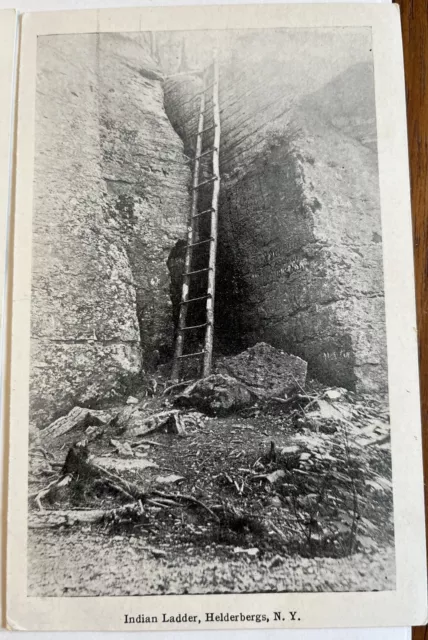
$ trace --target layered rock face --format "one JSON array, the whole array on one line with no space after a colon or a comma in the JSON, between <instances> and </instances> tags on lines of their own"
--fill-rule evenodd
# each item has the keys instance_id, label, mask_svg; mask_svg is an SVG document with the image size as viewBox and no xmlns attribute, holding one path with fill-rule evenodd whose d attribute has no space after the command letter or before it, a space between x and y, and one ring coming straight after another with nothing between
<instances>
[{"instance_id":1,"label":"layered rock face","mask_svg":"<svg viewBox=\"0 0 428 640\"><path fill-rule=\"evenodd\" d=\"M132 37L102 34L99 50L101 108L100 115L103 176L106 187L106 203L111 225L117 225L118 236L125 242L136 287L137 315L140 328L141 344L147 362L155 351L163 352L172 349L174 335L172 317L170 257L186 235L186 226L190 203L189 188L191 180L191 167L183 151L183 143L171 126L164 109L164 96L161 76L150 55L150 40L148 34L136 34Z\"/></svg>"},{"instance_id":2,"label":"layered rock face","mask_svg":"<svg viewBox=\"0 0 428 640\"><path fill-rule=\"evenodd\" d=\"M172 32L157 35L157 44L146 34L94 34L39 37L38 52L33 237L31 360L31 421L41 427L76 404L90 406L123 392L143 370L171 352L174 327L172 301L179 301L181 261L190 201L191 165L197 114L195 94L202 86L198 74L182 75L183 67L203 66L210 61L214 43L220 49L221 159L221 187L216 310L216 347L219 352L235 353L262 341L308 360L309 374L328 382L362 390L386 391L386 358L382 262L373 78L370 54L370 31L315 30L308 39L299 30L218 34L210 32L186 34L186 62L183 66L183 34ZM333 61L325 43L333 38L343 41L343 55ZM161 74L182 74L162 81Z\"/></svg>"},{"instance_id":3,"label":"layered rock face","mask_svg":"<svg viewBox=\"0 0 428 640\"><path fill-rule=\"evenodd\" d=\"M150 56L150 43L145 34L129 37L110 34L39 37L36 118L36 134L33 227L30 420L40 426L60 414L66 413L74 404L89 404L114 396L129 385L154 353L172 347L173 329L168 259L176 244L185 234L190 174L182 143L170 124L163 109L163 89L154 63Z\"/></svg>"},{"instance_id":4,"label":"layered rock face","mask_svg":"<svg viewBox=\"0 0 428 640\"><path fill-rule=\"evenodd\" d=\"M367 45L367 60L344 59L340 70L336 61L322 60L323 51L320 34L319 49L298 52L294 65L290 46L284 53L274 36L262 46L252 47L253 34L241 38L232 53L220 57L220 96L222 129L221 156L222 183L219 222L218 278L216 312L219 347L239 350L263 341L308 360L310 374L325 382L365 391L387 391L387 377L381 231L377 160L373 69L370 60L368 35L355 34L361 50ZM195 121L195 102L187 102L200 85L198 79L182 76L165 83L165 106L170 119L190 150L193 139L188 132ZM326 33L323 38L343 37ZM313 56L320 56L319 64L314 64Z\"/></svg>"}]
</instances>

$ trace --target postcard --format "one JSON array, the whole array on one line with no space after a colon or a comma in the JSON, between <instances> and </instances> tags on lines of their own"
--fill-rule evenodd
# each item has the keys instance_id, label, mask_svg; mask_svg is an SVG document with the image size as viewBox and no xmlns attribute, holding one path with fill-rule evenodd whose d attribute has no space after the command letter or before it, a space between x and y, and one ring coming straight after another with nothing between
<instances>
[{"instance_id":1,"label":"postcard","mask_svg":"<svg viewBox=\"0 0 428 640\"><path fill-rule=\"evenodd\" d=\"M121 631L402 626L426 622L426 572L418 366L403 67L399 11L395 5L260 5L148 8L25 14L22 18L18 84L17 148L15 169L12 326L10 370L7 618L10 629Z\"/></svg>"}]
</instances>

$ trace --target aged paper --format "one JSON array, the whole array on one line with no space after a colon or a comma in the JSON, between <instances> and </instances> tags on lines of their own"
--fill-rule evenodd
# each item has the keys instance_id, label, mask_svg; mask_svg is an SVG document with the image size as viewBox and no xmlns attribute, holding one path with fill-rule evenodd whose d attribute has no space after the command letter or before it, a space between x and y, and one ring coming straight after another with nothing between
<instances>
[{"instance_id":1,"label":"aged paper","mask_svg":"<svg viewBox=\"0 0 428 640\"><path fill-rule=\"evenodd\" d=\"M352 6L262 6L123 10L24 15L20 58L10 417L11 442L8 565L8 625L15 629L174 629L407 625L426 620L424 540L418 382L403 79L399 17L396 7ZM180 398L174 390L179 378L200 377L176 362L202 354L204 383L188 387ZM189 273L217 272L215 322L213 318L214 279L192 290ZM205 338L179 342L187 330L214 327L214 347L207 328ZM189 302L189 298L212 300L204 312L180 312ZM218 244L217 261L193 247ZM212 234L191 221L209 213Z\"/></svg>"}]
</instances>

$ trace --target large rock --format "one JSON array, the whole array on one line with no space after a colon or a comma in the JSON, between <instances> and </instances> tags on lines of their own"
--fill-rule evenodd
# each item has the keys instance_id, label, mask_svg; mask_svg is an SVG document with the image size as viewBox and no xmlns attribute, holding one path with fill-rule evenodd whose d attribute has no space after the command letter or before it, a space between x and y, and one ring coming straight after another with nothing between
<instances>
[{"instance_id":1,"label":"large rock","mask_svg":"<svg viewBox=\"0 0 428 640\"><path fill-rule=\"evenodd\" d=\"M77 404L93 406L95 402L127 392L153 354L172 348L173 324L168 259L176 244L185 234L189 198L188 187L190 172L181 141L171 126L163 107L163 87L150 56L148 34L74 34L39 37L38 42L32 272L30 418L38 426L45 425Z\"/></svg>"},{"instance_id":2,"label":"large rock","mask_svg":"<svg viewBox=\"0 0 428 640\"><path fill-rule=\"evenodd\" d=\"M210 414L221 416L236 411L252 404L257 399L244 384L229 375L214 374L197 381L186 388L183 393L176 398L176 405L186 408L193 407Z\"/></svg>"},{"instance_id":3,"label":"large rock","mask_svg":"<svg viewBox=\"0 0 428 640\"><path fill-rule=\"evenodd\" d=\"M350 32L319 29L311 37L311 49L307 49L307 33L250 33L229 37L221 51L220 81L222 137L220 150L222 183L219 213L219 233L216 308L216 339L237 351L262 341L300 356L308 362L309 374L331 384L364 391L385 391L387 387L386 345L380 205L378 176L373 68L369 31ZM189 132L195 121L195 102L187 100L195 93L197 80L184 76L167 80L165 93L167 113L189 150L194 142ZM208 34L202 43L196 33L198 56L208 63L212 45ZM190 42L186 41L188 53L194 53ZM341 51L341 56L332 57L331 51Z\"/></svg>"},{"instance_id":4,"label":"large rock","mask_svg":"<svg viewBox=\"0 0 428 640\"><path fill-rule=\"evenodd\" d=\"M156 66L152 58L152 45L148 33L136 34L101 34L99 44L99 61L100 133L102 153L102 173L105 189L107 224L115 230L117 240L122 241L128 257L136 291L136 310L144 362L150 364L160 354L165 356L173 347L174 331L172 298L180 291L182 265L176 254L186 235L188 214L190 207L191 166L183 151L183 143L174 130L165 112L162 73L156 73Z\"/></svg>"},{"instance_id":5,"label":"large rock","mask_svg":"<svg viewBox=\"0 0 428 640\"><path fill-rule=\"evenodd\" d=\"M307 363L300 358L283 352L265 343L260 343L235 356L219 359L216 364L216 370L220 373L225 373L235 378L241 382L258 397L264 399L275 396L285 397L298 390L304 389L306 380Z\"/></svg>"}]
</instances>

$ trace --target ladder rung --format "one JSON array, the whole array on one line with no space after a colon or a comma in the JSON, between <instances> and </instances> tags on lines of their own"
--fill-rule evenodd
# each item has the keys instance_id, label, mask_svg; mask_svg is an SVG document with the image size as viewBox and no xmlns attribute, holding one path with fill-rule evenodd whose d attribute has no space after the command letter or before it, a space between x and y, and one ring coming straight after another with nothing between
<instances>
[{"instance_id":1,"label":"ladder rung","mask_svg":"<svg viewBox=\"0 0 428 640\"><path fill-rule=\"evenodd\" d=\"M180 302L180 305L186 304L197 301L201 300L205 300L212 297L212 295L210 294L206 294L206 295L183 301Z\"/></svg>"},{"instance_id":2,"label":"ladder rung","mask_svg":"<svg viewBox=\"0 0 428 640\"><path fill-rule=\"evenodd\" d=\"M200 212L199 212L192 216L192 218L196 218L207 213L211 213L215 211L215 209L211 208L204 210Z\"/></svg>"},{"instance_id":3,"label":"ladder rung","mask_svg":"<svg viewBox=\"0 0 428 640\"><path fill-rule=\"evenodd\" d=\"M190 248L204 244L215 241L214 240L214 238L210 237L210 238L199 241L186 246L188 247L186 248Z\"/></svg>"},{"instance_id":4,"label":"ladder rung","mask_svg":"<svg viewBox=\"0 0 428 640\"><path fill-rule=\"evenodd\" d=\"M178 331L183 331L192 330L205 327L209 324L207 321L206 323L190 326L184 327Z\"/></svg>"},{"instance_id":5,"label":"ladder rung","mask_svg":"<svg viewBox=\"0 0 428 640\"><path fill-rule=\"evenodd\" d=\"M217 151L217 148L215 147L213 147L209 149L196 156L195 155L195 159L199 159L209 154L215 152L213 151Z\"/></svg>"},{"instance_id":6,"label":"ladder rung","mask_svg":"<svg viewBox=\"0 0 428 640\"><path fill-rule=\"evenodd\" d=\"M208 268L204 268L184 273L184 276L189 276L197 274L204 272L206 272L212 269L211 267L206 267Z\"/></svg>"},{"instance_id":7,"label":"ladder rung","mask_svg":"<svg viewBox=\"0 0 428 640\"><path fill-rule=\"evenodd\" d=\"M199 356L204 354L205 353L205 349L201 351L188 354L184 354L177 357L180 359L186 358Z\"/></svg>"},{"instance_id":8,"label":"ladder rung","mask_svg":"<svg viewBox=\"0 0 428 640\"><path fill-rule=\"evenodd\" d=\"M217 176L213 176L213 177L200 183L193 187L193 190L197 189L207 184L217 180L218 179Z\"/></svg>"},{"instance_id":9,"label":"ladder rung","mask_svg":"<svg viewBox=\"0 0 428 640\"><path fill-rule=\"evenodd\" d=\"M217 124L213 124L205 128L200 131L198 131L197 135L200 136L204 134L204 133L213 129L217 127Z\"/></svg>"}]
</instances>

